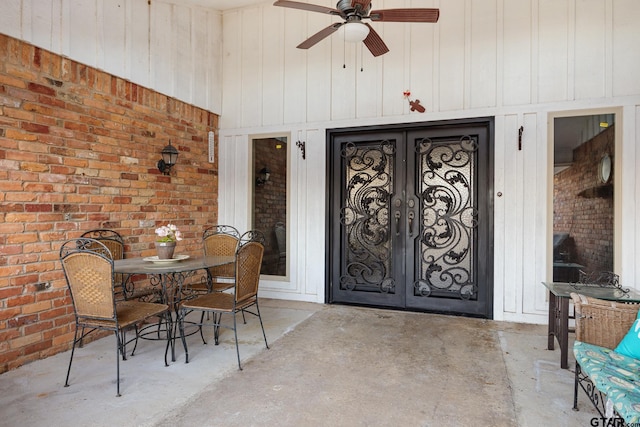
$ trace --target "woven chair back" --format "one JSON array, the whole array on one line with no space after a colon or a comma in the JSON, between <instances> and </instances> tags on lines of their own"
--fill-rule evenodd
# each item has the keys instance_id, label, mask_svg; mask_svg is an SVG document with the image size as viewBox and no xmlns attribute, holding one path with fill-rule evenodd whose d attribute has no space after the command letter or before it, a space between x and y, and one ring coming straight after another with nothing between
<instances>
[{"instance_id":1,"label":"woven chair back","mask_svg":"<svg viewBox=\"0 0 640 427\"><path fill-rule=\"evenodd\" d=\"M65 276L71 295L76 316L108 320L115 320L115 305L113 283L113 263L109 249L104 245L95 239L79 238L64 243L61 249L60 256Z\"/></svg>"},{"instance_id":2,"label":"woven chair back","mask_svg":"<svg viewBox=\"0 0 640 427\"><path fill-rule=\"evenodd\" d=\"M234 256L239 242L239 234L237 230L230 226L217 226L207 230L203 235L203 240L204 254L207 256ZM235 268L233 264L225 265L209 268L210 276L222 278L234 278Z\"/></svg>"},{"instance_id":3,"label":"woven chair back","mask_svg":"<svg viewBox=\"0 0 640 427\"><path fill-rule=\"evenodd\" d=\"M116 260L125 259L124 239L118 232L108 229L93 229L82 234L82 237L91 238L97 240L108 248L111 254L111 259ZM126 299L124 281L125 283L125 276L121 274L115 274L114 278L115 282L117 299Z\"/></svg>"},{"instance_id":4,"label":"woven chair back","mask_svg":"<svg viewBox=\"0 0 640 427\"><path fill-rule=\"evenodd\" d=\"M95 239L105 245L111 253L112 259L116 260L120 259L124 259L124 241L120 234L112 230L104 229L95 229L83 233L82 237Z\"/></svg>"},{"instance_id":5,"label":"woven chair back","mask_svg":"<svg viewBox=\"0 0 640 427\"><path fill-rule=\"evenodd\" d=\"M236 303L242 302L257 296L260 273L264 250L264 246L258 242L248 242L238 248L236 255L236 261L235 265L236 271L236 288L235 293Z\"/></svg>"},{"instance_id":6,"label":"woven chair back","mask_svg":"<svg viewBox=\"0 0 640 427\"><path fill-rule=\"evenodd\" d=\"M112 259L116 260L117 259L123 259L124 257L124 253L123 244L122 246L119 242L112 240L104 240L106 241L102 241L102 242L110 251L112 255Z\"/></svg>"}]
</instances>

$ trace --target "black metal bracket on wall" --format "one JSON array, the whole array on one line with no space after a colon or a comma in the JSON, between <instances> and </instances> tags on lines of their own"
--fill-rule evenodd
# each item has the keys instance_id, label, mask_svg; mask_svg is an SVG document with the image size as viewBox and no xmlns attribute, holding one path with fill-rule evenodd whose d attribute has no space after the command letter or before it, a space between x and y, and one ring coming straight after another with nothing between
<instances>
[{"instance_id":1,"label":"black metal bracket on wall","mask_svg":"<svg viewBox=\"0 0 640 427\"><path fill-rule=\"evenodd\" d=\"M519 130L518 131L518 150L521 151L522 149L522 142L523 126L520 126Z\"/></svg>"},{"instance_id":2,"label":"black metal bracket on wall","mask_svg":"<svg viewBox=\"0 0 640 427\"><path fill-rule=\"evenodd\" d=\"M303 161L306 157L305 141L297 141L296 144L297 147L300 148L302 155L302 157Z\"/></svg>"}]
</instances>

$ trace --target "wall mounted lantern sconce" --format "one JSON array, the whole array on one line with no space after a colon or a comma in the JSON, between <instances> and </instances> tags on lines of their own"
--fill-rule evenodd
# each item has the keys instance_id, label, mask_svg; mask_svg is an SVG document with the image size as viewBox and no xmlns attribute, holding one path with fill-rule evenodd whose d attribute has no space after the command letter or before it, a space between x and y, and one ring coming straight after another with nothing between
<instances>
[{"instance_id":1,"label":"wall mounted lantern sconce","mask_svg":"<svg viewBox=\"0 0 640 427\"><path fill-rule=\"evenodd\" d=\"M265 167L264 167L259 171L258 176L256 179L256 186L263 186L268 180L269 182L270 175L270 171Z\"/></svg>"},{"instance_id":2,"label":"wall mounted lantern sconce","mask_svg":"<svg viewBox=\"0 0 640 427\"><path fill-rule=\"evenodd\" d=\"M169 175L172 167L176 164L179 152L175 147L171 145L171 141L169 139L169 144L162 149L161 153L163 158L159 160L157 164L158 169L161 173L165 175Z\"/></svg>"}]
</instances>

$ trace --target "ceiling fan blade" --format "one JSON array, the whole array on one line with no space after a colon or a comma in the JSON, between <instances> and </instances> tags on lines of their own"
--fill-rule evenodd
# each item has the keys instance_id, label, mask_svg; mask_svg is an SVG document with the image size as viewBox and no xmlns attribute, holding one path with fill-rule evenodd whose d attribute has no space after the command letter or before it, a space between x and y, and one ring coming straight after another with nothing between
<instances>
[{"instance_id":1,"label":"ceiling fan blade","mask_svg":"<svg viewBox=\"0 0 640 427\"><path fill-rule=\"evenodd\" d=\"M382 55L390 51L377 32L367 23L365 23L369 28L369 33L363 42L373 55L375 57Z\"/></svg>"},{"instance_id":2,"label":"ceiling fan blade","mask_svg":"<svg viewBox=\"0 0 640 427\"><path fill-rule=\"evenodd\" d=\"M274 2L273 6L278 6L309 11L329 14L341 16L341 12L335 9L323 6L305 3L293 1L283 0L279 0Z\"/></svg>"},{"instance_id":3,"label":"ceiling fan blade","mask_svg":"<svg viewBox=\"0 0 640 427\"><path fill-rule=\"evenodd\" d=\"M298 45L297 48L302 49L307 49L313 46L339 29L344 23L335 23L323 29L307 39Z\"/></svg>"},{"instance_id":4,"label":"ceiling fan blade","mask_svg":"<svg viewBox=\"0 0 640 427\"><path fill-rule=\"evenodd\" d=\"M388 9L371 11L368 17L373 21L396 22L413 22L434 23L438 21L439 17L439 9L429 8L417 8L415 9L406 8L402 9Z\"/></svg>"}]
</instances>

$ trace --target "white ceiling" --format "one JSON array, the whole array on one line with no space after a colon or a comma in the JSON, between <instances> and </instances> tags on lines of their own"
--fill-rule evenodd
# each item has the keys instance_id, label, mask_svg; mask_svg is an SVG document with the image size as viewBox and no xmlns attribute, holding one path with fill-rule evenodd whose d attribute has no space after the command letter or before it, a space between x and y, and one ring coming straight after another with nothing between
<instances>
[{"instance_id":1,"label":"white ceiling","mask_svg":"<svg viewBox=\"0 0 640 427\"><path fill-rule=\"evenodd\" d=\"M225 10L241 8L247 6L259 4L264 3L273 3L273 1L267 0L166 0L172 3L178 4L182 4L195 5L218 10Z\"/></svg>"}]
</instances>

